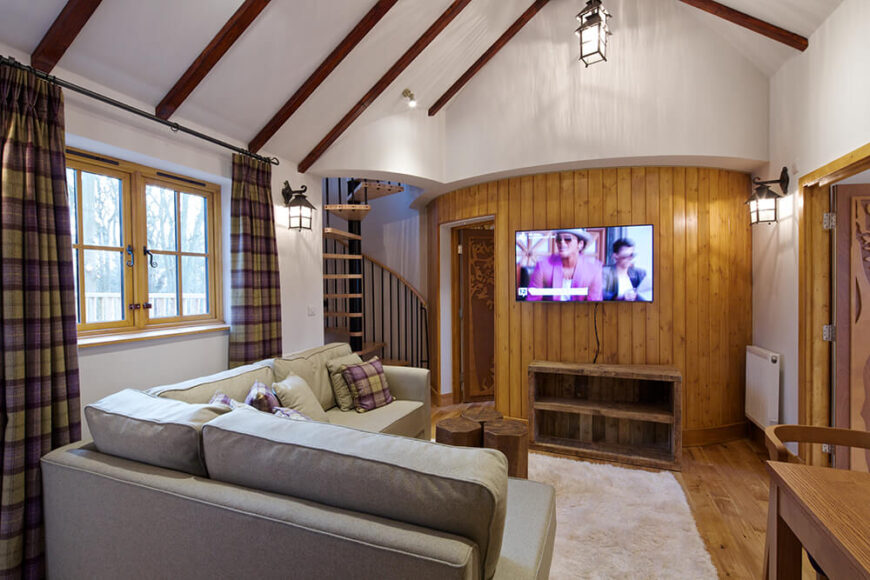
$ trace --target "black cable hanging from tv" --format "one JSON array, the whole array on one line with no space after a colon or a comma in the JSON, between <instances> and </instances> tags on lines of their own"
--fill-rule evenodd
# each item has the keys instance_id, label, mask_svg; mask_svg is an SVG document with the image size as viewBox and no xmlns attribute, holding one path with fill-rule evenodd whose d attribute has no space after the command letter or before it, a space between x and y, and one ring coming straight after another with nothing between
<instances>
[{"instance_id":1,"label":"black cable hanging from tv","mask_svg":"<svg viewBox=\"0 0 870 580\"><path fill-rule=\"evenodd\" d=\"M104 103L169 127L174 132L182 132L265 163L269 163L277 166L281 162L275 157L264 157L211 136L170 121L160 118L153 114L96 92L51 75L27 65L22 64L13 58L0 55L0 64L27 71L50 83L81 94Z\"/></svg>"},{"instance_id":2,"label":"black cable hanging from tv","mask_svg":"<svg viewBox=\"0 0 870 580\"><path fill-rule=\"evenodd\" d=\"M593 316L593 322L596 344L596 349L593 361L593 364L596 364L600 349L600 344L597 326L597 314L599 303L595 301L594 305Z\"/></svg>"}]
</instances>

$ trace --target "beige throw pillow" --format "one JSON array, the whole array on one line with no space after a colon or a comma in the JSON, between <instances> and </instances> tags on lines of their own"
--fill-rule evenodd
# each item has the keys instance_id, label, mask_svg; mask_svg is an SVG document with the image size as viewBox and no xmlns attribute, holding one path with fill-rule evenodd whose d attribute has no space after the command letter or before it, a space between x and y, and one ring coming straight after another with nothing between
<instances>
[{"instance_id":1,"label":"beige throw pillow","mask_svg":"<svg viewBox=\"0 0 870 580\"><path fill-rule=\"evenodd\" d=\"M298 411L316 421L329 422L327 416L307 382L302 377L291 374L286 377L283 381L273 384L272 386L280 401L282 406Z\"/></svg>"},{"instance_id":2,"label":"beige throw pillow","mask_svg":"<svg viewBox=\"0 0 870 580\"><path fill-rule=\"evenodd\" d=\"M346 381L342 374L346 366L359 364L363 362L361 358L356 354L351 354L344 356L335 358L327 361L326 364L328 370L333 391L337 404L342 411L349 411L354 410L354 404L353 397Z\"/></svg>"}]
</instances>

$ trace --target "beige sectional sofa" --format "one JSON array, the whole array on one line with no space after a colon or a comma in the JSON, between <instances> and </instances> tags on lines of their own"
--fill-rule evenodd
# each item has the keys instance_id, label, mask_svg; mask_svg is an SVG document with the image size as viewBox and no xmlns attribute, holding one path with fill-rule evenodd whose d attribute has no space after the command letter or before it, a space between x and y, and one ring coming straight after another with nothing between
<instances>
[{"instance_id":1,"label":"beige sectional sofa","mask_svg":"<svg viewBox=\"0 0 870 580\"><path fill-rule=\"evenodd\" d=\"M548 577L555 530L555 507L552 487L507 477L505 456L494 450L451 447L429 442L428 370L385 366L390 389L399 400L365 414L336 410L324 361L350 352L348 346L335 344L178 384L141 391L125 390L86 407L85 414L95 441L72 444L47 454L42 460L48 576L52 578L415 578L474 578L527 579ZM253 380L278 381L287 371L304 377L325 409L329 422L289 420L248 408L233 409L207 403L218 390L242 401Z\"/></svg>"}]
</instances>

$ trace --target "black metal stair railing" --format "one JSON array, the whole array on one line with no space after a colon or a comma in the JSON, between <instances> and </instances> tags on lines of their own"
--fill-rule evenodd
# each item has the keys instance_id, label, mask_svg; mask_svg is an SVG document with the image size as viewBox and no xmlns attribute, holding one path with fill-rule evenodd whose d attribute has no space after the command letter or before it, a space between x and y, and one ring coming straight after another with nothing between
<instances>
[{"instance_id":1,"label":"black metal stair railing","mask_svg":"<svg viewBox=\"0 0 870 580\"><path fill-rule=\"evenodd\" d=\"M325 338L327 342L336 341L351 342L352 332L355 339L362 332L362 351L366 354L377 354L383 359L413 366L429 368L428 306L420 293L399 274L371 257L360 253L362 260L328 259L324 261L324 286ZM348 203L350 199L346 180L324 179L324 203ZM348 254L350 249L346 241L324 237L323 254ZM334 276L359 272L361 265L362 285ZM324 215L324 225L330 228L330 215ZM342 220L335 220L343 225L334 224L336 228L347 231ZM361 308L356 296L362 293Z\"/></svg>"}]
</instances>

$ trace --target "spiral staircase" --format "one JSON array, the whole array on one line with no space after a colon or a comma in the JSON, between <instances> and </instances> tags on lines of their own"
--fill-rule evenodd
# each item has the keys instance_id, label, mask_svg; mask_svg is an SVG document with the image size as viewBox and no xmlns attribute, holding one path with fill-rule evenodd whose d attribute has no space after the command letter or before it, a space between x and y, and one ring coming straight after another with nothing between
<instances>
[{"instance_id":1,"label":"spiral staircase","mask_svg":"<svg viewBox=\"0 0 870 580\"><path fill-rule=\"evenodd\" d=\"M369 201L404 191L402 184L371 180L341 179L325 179L323 188L324 202L323 257L324 337L326 342L349 342L353 351L365 359L378 355L386 364L428 367L428 307L421 294L398 273L373 258L362 253L362 222L372 209Z\"/></svg>"}]
</instances>

